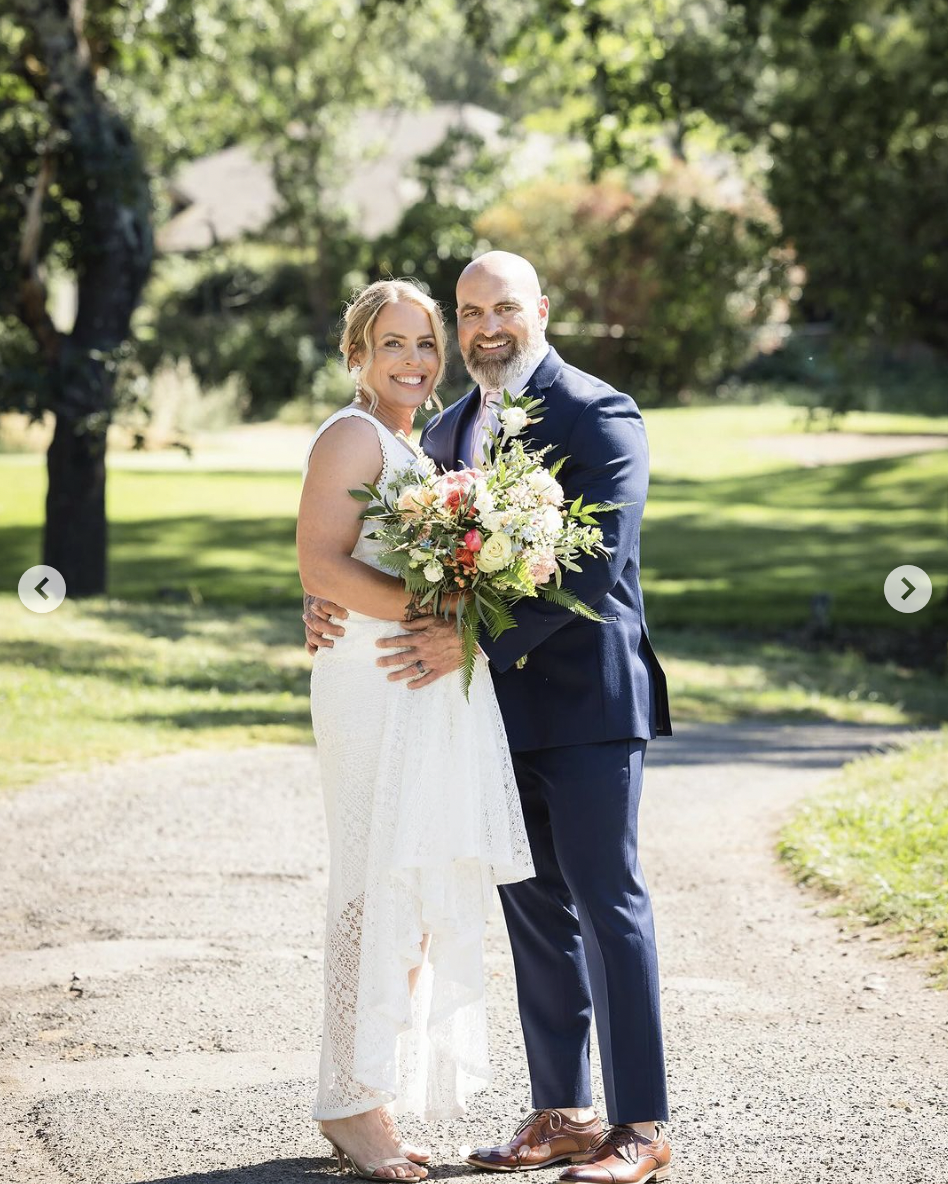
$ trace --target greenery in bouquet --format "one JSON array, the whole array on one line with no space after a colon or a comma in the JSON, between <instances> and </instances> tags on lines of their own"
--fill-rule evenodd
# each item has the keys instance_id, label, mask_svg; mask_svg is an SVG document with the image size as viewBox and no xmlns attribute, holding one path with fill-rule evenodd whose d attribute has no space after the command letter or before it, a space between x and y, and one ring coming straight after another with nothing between
<instances>
[{"instance_id":1,"label":"greenery in bouquet","mask_svg":"<svg viewBox=\"0 0 948 1184\"><path fill-rule=\"evenodd\" d=\"M579 572L578 556L608 556L596 515L620 508L616 503L586 503L581 495L568 503L556 477L566 457L546 468L544 461L549 448L532 450L521 437L527 428L541 419L542 399L505 392L497 412L498 429L491 432L481 467L438 472L432 462L420 452L417 464L394 473L383 490L371 484L351 494L369 503L362 516L376 522L370 537L381 543L380 562L403 580L416 608L456 619L463 646L462 683L468 693L482 627L495 639L516 624L510 607L523 597L540 597L593 621L602 619L563 584L564 572Z\"/></svg>"}]
</instances>

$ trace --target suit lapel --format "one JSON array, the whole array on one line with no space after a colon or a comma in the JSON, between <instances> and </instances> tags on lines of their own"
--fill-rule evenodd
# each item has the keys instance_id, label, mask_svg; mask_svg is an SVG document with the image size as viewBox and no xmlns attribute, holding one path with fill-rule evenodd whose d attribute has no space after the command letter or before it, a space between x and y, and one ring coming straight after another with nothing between
<instances>
[{"instance_id":1,"label":"suit lapel","mask_svg":"<svg viewBox=\"0 0 948 1184\"><path fill-rule=\"evenodd\" d=\"M448 470L457 468L461 461L461 451L473 417L480 401L474 397L479 389L476 387L444 411L443 415L434 417L422 434L422 447L440 468Z\"/></svg>"},{"instance_id":2,"label":"suit lapel","mask_svg":"<svg viewBox=\"0 0 948 1184\"><path fill-rule=\"evenodd\" d=\"M560 446L564 443L564 432L559 428L560 410L556 397L555 384L563 368L563 362L552 346L527 385L528 394L543 399L542 418L540 423L527 431L526 439L532 441L537 447ZM551 456L551 462L557 458L555 450Z\"/></svg>"}]
</instances>

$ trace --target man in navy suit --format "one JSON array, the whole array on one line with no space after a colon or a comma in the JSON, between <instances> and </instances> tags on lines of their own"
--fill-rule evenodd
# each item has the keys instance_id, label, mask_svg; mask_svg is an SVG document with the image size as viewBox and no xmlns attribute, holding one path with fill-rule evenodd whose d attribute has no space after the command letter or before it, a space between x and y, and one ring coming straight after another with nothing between
<instances>
[{"instance_id":1,"label":"man in navy suit","mask_svg":"<svg viewBox=\"0 0 948 1184\"><path fill-rule=\"evenodd\" d=\"M498 391L526 389L543 400L542 420L529 430L535 446L553 446L549 461L567 456L558 477L569 499L582 494L587 501L625 503L623 508L600 518L609 558L584 560L582 573L571 574L568 585L604 619L592 623L542 599L524 599L513 609L517 625L495 641L483 639L511 749L537 876L500 889L515 965L519 1004L535 1108L506 1144L474 1150L468 1162L488 1170L520 1170L573 1160L560 1179L601 1184L632 1184L668 1178L670 1153L667 1137L657 1123L668 1118L655 939L648 890L637 858L637 818L647 740L671 732L665 679L648 638L639 575L640 526L648 488L648 450L643 420L632 398L564 362L545 340L550 305L529 262L507 252L489 252L464 269L457 286L458 335L465 364L478 386L426 426L422 447L441 467L454 468L479 459ZM426 618L404 625L409 632L380 643L394 651L378 661L415 687L457 670L460 651L453 623ZM605 1132L591 1105L589 1053L592 1014L596 1017L609 1127ZM327 644L344 630L327 619L345 612L328 604L307 622L310 645Z\"/></svg>"}]
</instances>

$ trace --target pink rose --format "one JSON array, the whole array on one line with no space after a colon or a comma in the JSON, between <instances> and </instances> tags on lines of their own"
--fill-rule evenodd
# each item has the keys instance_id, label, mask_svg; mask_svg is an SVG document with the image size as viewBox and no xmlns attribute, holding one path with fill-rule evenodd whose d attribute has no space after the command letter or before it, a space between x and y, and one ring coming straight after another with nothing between
<instances>
[{"instance_id":1,"label":"pink rose","mask_svg":"<svg viewBox=\"0 0 948 1184\"><path fill-rule=\"evenodd\" d=\"M483 543L482 537L476 528L467 532L464 538L465 547L471 552L475 554L481 550Z\"/></svg>"},{"instance_id":2,"label":"pink rose","mask_svg":"<svg viewBox=\"0 0 948 1184\"><path fill-rule=\"evenodd\" d=\"M475 482L477 474L472 470L448 471L438 481L436 486L446 508L455 511L459 508L461 501L467 497Z\"/></svg>"}]
</instances>

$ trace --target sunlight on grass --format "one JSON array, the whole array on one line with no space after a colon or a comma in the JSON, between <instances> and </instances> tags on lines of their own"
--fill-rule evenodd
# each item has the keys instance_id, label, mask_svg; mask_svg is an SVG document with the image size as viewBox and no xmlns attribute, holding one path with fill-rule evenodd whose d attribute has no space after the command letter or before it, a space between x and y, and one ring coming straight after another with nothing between
<instances>
[{"instance_id":1,"label":"sunlight on grass","mask_svg":"<svg viewBox=\"0 0 948 1184\"><path fill-rule=\"evenodd\" d=\"M934 972L942 985L948 985L948 732L945 728L940 734L910 743L904 750L865 758L848 765L825 793L803 806L781 834L780 851L799 883L812 885L838 899L838 912L858 921L886 925L906 940L908 948L934 956Z\"/></svg>"},{"instance_id":2,"label":"sunlight on grass","mask_svg":"<svg viewBox=\"0 0 948 1184\"><path fill-rule=\"evenodd\" d=\"M833 623L912 631L948 621L943 531L948 452L804 468L759 450L755 438L799 432L804 419L796 408L774 407L699 407L650 411L647 415L655 464L643 535L643 583L654 642L668 670L675 719L719 721L746 718L794 720L829 719L889 724L934 722L947 716L945 679L844 653L808 653L790 644L747 640L742 631L775 632L807 622L814 593L830 593ZM1 783L17 784L65 766L200 745L235 745L267 740L306 740L310 735L305 655L301 648L294 538L300 483L296 462L284 472L110 470L110 590L117 599L65 604L55 613L36 618L21 606L13 593L21 572L39 561L45 475L40 455L0 455L0 713ZM936 590L929 606L913 618L894 613L881 596L885 573L904 561L928 567ZM847 430L944 430L948 422L893 416L846 416Z\"/></svg>"},{"instance_id":3,"label":"sunlight on grass","mask_svg":"<svg viewBox=\"0 0 948 1184\"><path fill-rule=\"evenodd\" d=\"M304 652L296 599L267 612L98 600L64 603L54 614L33 615L11 596L0 597L0 744L5 758L0 770L0 785L16 786L66 768L193 747L240 747L262 742L310 742L308 659ZM825 719L880 723L924 723L943 717L948 711L948 686L934 674L867 662L856 654L807 653L789 646L692 631L668 632L656 643L669 677L674 719L717 722L751 718L788 721Z\"/></svg>"},{"instance_id":4,"label":"sunlight on grass","mask_svg":"<svg viewBox=\"0 0 948 1184\"><path fill-rule=\"evenodd\" d=\"M798 413L789 408L700 407L650 412L656 465L643 527L643 579L650 622L656 627L706 625L776 628L807 622L813 594L829 593L834 623L912 629L948 619L943 527L948 473L948 451L809 468L788 467L788 461L755 453L750 441L759 432L789 431ZM293 532L301 482L295 472L151 472L120 469L109 473L110 591L124 599L150 600L183 592L209 603L271 606L287 602L298 594ZM0 457L0 585L12 590L22 571L38 561L45 477L39 458ZM881 595L885 574L904 562L927 568L936 589L930 605L914 618L894 613Z\"/></svg>"},{"instance_id":5,"label":"sunlight on grass","mask_svg":"<svg viewBox=\"0 0 948 1184\"><path fill-rule=\"evenodd\" d=\"M830 721L888 725L933 725L948 717L948 681L934 672L908 668L893 662L870 662L854 651L806 650L790 644L696 630L665 630L655 642L669 683L674 718L722 723L751 718L785 722Z\"/></svg>"},{"instance_id":6,"label":"sunlight on grass","mask_svg":"<svg viewBox=\"0 0 948 1184\"><path fill-rule=\"evenodd\" d=\"M779 472L787 467L787 458L762 450L757 442L761 437L807 435L805 410L780 404L764 404L751 406L726 405L647 409L643 412L649 435L652 473L657 478L676 477L701 480ZM948 417L936 418L855 412L844 416L837 426L842 431L875 434L948 434ZM814 430L813 435L825 434Z\"/></svg>"},{"instance_id":7,"label":"sunlight on grass","mask_svg":"<svg viewBox=\"0 0 948 1184\"><path fill-rule=\"evenodd\" d=\"M54 614L34 615L14 598L0 598L0 747L4 752L0 785L18 785L59 770L191 747L236 747L261 742L301 742L311 737L308 701L308 658L302 650L298 610L284 608L279 614L229 613L206 609L126 604L114 601L65 602Z\"/></svg>"}]
</instances>

